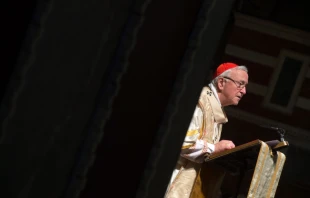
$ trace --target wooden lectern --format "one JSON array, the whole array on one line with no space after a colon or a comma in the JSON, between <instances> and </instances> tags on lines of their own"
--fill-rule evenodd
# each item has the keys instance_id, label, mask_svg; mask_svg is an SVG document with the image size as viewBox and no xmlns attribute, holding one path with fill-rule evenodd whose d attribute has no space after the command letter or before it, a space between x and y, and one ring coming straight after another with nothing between
<instances>
[{"instance_id":1,"label":"wooden lectern","mask_svg":"<svg viewBox=\"0 0 310 198\"><path fill-rule=\"evenodd\" d=\"M281 150L288 146L288 142L275 140L267 142L264 142L260 140L256 140L251 142L238 146L233 149L212 155L206 158L204 163L197 177L191 194L191 198L218 198L221 186L226 173L237 175L239 178L239 183L243 180L244 176L247 172L251 172L252 176L246 188L248 198L267 198L274 197L280 177L286 158L285 154ZM241 188L238 184L236 188ZM237 198L238 193L234 196Z\"/></svg>"}]
</instances>

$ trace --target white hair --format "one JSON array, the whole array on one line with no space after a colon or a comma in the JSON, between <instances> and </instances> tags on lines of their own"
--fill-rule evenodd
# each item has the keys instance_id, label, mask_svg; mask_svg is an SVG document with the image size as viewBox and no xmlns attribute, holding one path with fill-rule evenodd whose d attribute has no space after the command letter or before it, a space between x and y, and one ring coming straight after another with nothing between
<instances>
[{"instance_id":1,"label":"white hair","mask_svg":"<svg viewBox=\"0 0 310 198\"><path fill-rule=\"evenodd\" d=\"M246 66L240 65L242 66L239 66L229 69L225 71L221 74L212 80L211 82L217 89L217 82L219 78L224 77L230 77L231 71L234 70L242 70L246 72L247 74L248 72L248 70Z\"/></svg>"}]
</instances>

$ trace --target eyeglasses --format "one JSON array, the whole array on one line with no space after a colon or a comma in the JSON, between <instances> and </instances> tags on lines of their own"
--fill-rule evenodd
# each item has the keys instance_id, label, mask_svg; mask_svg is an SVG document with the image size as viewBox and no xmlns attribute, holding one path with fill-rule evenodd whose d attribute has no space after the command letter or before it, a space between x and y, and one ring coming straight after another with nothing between
<instances>
[{"instance_id":1,"label":"eyeglasses","mask_svg":"<svg viewBox=\"0 0 310 198\"><path fill-rule=\"evenodd\" d=\"M236 81L228 77L222 77L228 79L235 83L238 89L242 89L246 87L248 85L246 83L242 82Z\"/></svg>"}]
</instances>

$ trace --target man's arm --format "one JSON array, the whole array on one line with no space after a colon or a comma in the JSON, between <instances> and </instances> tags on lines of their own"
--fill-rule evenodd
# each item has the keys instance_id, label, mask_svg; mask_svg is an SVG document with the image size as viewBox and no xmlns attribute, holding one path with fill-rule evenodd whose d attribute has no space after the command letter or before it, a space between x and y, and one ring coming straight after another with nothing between
<instances>
[{"instance_id":1,"label":"man's arm","mask_svg":"<svg viewBox=\"0 0 310 198\"><path fill-rule=\"evenodd\" d=\"M181 156L190 160L198 163L202 163L204 161L204 157L206 154L210 154L216 152L218 152L229 149L234 148L235 146L231 141L227 140L223 140L214 145L214 144L209 143L201 139L202 133L203 113L201 109L197 106L196 108L193 116L183 144L181 152Z\"/></svg>"},{"instance_id":2,"label":"man's arm","mask_svg":"<svg viewBox=\"0 0 310 198\"><path fill-rule=\"evenodd\" d=\"M200 163L204 162L203 161L203 156L208 153L212 153L215 149L215 145L209 143L201 139L202 133L203 113L201 109L197 106L196 107L191 121L185 138L183 144L181 152L181 156L193 161Z\"/></svg>"}]
</instances>

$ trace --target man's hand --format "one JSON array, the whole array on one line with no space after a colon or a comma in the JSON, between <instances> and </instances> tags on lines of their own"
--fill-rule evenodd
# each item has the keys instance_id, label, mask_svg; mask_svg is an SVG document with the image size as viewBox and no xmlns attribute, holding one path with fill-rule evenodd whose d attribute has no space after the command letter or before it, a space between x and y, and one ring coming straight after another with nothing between
<instances>
[{"instance_id":1,"label":"man's hand","mask_svg":"<svg viewBox=\"0 0 310 198\"><path fill-rule=\"evenodd\" d=\"M216 153L227 150L234 148L235 148L235 146L233 142L229 140L221 140L221 141L215 144L215 149L213 153Z\"/></svg>"}]
</instances>

